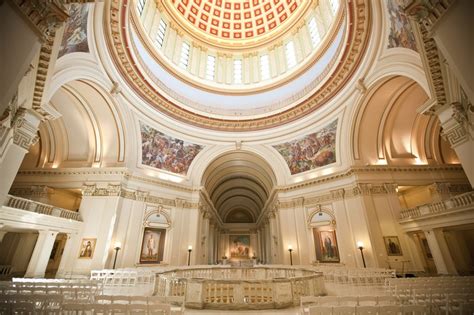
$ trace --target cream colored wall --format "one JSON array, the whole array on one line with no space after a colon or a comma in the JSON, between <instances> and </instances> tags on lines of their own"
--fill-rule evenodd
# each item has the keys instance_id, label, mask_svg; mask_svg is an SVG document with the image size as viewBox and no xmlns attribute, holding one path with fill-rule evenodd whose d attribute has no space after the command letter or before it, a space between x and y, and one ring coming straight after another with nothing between
<instances>
[{"instance_id":1,"label":"cream colored wall","mask_svg":"<svg viewBox=\"0 0 474 315\"><path fill-rule=\"evenodd\" d=\"M12 274L15 276L23 276L26 271L38 237L38 233L28 233L8 232L0 243L0 265L12 265Z\"/></svg>"},{"instance_id":2,"label":"cream colored wall","mask_svg":"<svg viewBox=\"0 0 474 315\"><path fill-rule=\"evenodd\" d=\"M431 193L428 186L419 186L417 187L411 187L398 193L398 197L403 208L412 208L424 204L430 203L433 201Z\"/></svg>"}]
</instances>

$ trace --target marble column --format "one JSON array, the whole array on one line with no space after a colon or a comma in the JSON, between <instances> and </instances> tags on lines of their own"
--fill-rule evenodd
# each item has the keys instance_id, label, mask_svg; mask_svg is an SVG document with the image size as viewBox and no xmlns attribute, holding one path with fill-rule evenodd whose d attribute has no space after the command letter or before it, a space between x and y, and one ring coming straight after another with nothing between
<instances>
[{"instance_id":1,"label":"marble column","mask_svg":"<svg viewBox=\"0 0 474 315\"><path fill-rule=\"evenodd\" d=\"M473 157L474 147L474 135L472 105L470 105L470 109L466 109L467 106L459 102L455 102L448 106L447 105L438 110L437 114L440 121L444 136L449 142L456 153L461 163L465 173L468 178L471 185L474 189L474 161Z\"/></svg>"},{"instance_id":2,"label":"marble column","mask_svg":"<svg viewBox=\"0 0 474 315\"><path fill-rule=\"evenodd\" d=\"M36 243L26 272L25 277L41 278L45 276L45 272L54 243L58 232L56 231L43 230L39 232L38 238Z\"/></svg>"},{"instance_id":3,"label":"marble column","mask_svg":"<svg viewBox=\"0 0 474 315\"><path fill-rule=\"evenodd\" d=\"M37 131L42 118L39 114L32 110L28 110L21 108L15 112L11 112L11 127L0 126L0 179L0 204L3 204L20 167L24 157L32 144L38 140Z\"/></svg>"},{"instance_id":4,"label":"marble column","mask_svg":"<svg viewBox=\"0 0 474 315\"><path fill-rule=\"evenodd\" d=\"M446 241L444 237L442 229L432 229L424 231L425 235L436 266L438 274L457 274L454 262L452 258L449 250L449 246Z\"/></svg>"},{"instance_id":5,"label":"marble column","mask_svg":"<svg viewBox=\"0 0 474 315\"><path fill-rule=\"evenodd\" d=\"M73 263L72 258L77 254L75 250L76 248L75 244L77 244L78 240L78 233L71 234L73 233L67 233L67 238L66 243L64 247L61 259L56 276L56 277L60 278L64 278L73 273L72 267Z\"/></svg>"}]
</instances>

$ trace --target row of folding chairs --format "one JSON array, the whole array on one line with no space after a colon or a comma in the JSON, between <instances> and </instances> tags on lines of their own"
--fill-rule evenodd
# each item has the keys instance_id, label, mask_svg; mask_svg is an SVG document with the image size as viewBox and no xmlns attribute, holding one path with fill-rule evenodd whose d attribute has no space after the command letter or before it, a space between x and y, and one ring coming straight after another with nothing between
<instances>
[{"instance_id":1,"label":"row of folding chairs","mask_svg":"<svg viewBox=\"0 0 474 315\"><path fill-rule=\"evenodd\" d=\"M138 304L151 306L157 304L166 304L171 306L171 310L175 313L184 313L184 297L172 296L129 296L107 295L97 295L94 300L95 303L104 304L134 304L134 305Z\"/></svg>"},{"instance_id":2,"label":"row of folding chairs","mask_svg":"<svg viewBox=\"0 0 474 315\"><path fill-rule=\"evenodd\" d=\"M320 297L312 296L304 296L300 298L300 304L301 310L303 314L307 314L310 307L315 306L348 306L352 307L359 306L375 306L398 305L402 303L394 296L380 295L382 296L318 296Z\"/></svg>"},{"instance_id":3,"label":"row of folding chairs","mask_svg":"<svg viewBox=\"0 0 474 315\"><path fill-rule=\"evenodd\" d=\"M81 303L69 302L63 303L60 307L53 309L38 309L35 303L31 301L8 304L4 304L0 303L0 314L26 314L30 315L35 314L44 314L53 315L57 314L66 315L77 315L88 314L113 315L111 314L124 315L139 314L144 315L148 314L153 315L168 315L175 314L171 309L170 305L164 304L145 305L141 304L111 304L89 303Z\"/></svg>"},{"instance_id":4,"label":"row of folding chairs","mask_svg":"<svg viewBox=\"0 0 474 315\"><path fill-rule=\"evenodd\" d=\"M53 313L58 313L64 300L62 295L56 294L16 294L12 295L0 296L0 312L3 314L8 314L9 312L14 314L16 313L12 311L15 309L19 310L25 307L36 312L48 314Z\"/></svg>"},{"instance_id":5,"label":"row of folding chairs","mask_svg":"<svg viewBox=\"0 0 474 315\"><path fill-rule=\"evenodd\" d=\"M428 315L430 310L426 306L420 305L405 305L401 306L393 305L384 305L382 306L314 306L310 307L307 314L312 315Z\"/></svg>"}]
</instances>

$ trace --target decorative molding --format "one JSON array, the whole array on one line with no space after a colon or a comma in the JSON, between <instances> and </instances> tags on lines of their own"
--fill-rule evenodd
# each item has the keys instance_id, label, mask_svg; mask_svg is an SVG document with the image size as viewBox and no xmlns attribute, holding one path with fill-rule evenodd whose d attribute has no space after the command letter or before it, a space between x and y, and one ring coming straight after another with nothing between
<instances>
[{"instance_id":1,"label":"decorative molding","mask_svg":"<svg viewBox=\"0 0 474 315\"><path fill-rule=\"evenodd\" d=\"M19 146L28 151L31 145L35 144L39 139L37 132L38 128L36 125L31 124L31 122L27 119L27 115L31 115L28 110L23 108L19 108L15 114L15 116L13 119L13 143Z\"/></svg>"},{"instance_id":2,"label":"decorative molding","mask_svg":"<svg viewBox=\"0 0 474 315\"><path fill-rule=\"evenodd\" d=\"M182 108L177 104L171 102L157 91L144 77L133 58L131 50L133 48L125 31L127 27L123 24L127 21L125 17L130 9L127 0L112 0L107 11L107 17L104 21L105 30L109 33L107 37L116 66L133 89L158 110L175 119L197 126L210 129L229 131L240 131L261 130L277 126L293 121L314 111L324 104L341 90L351 78L359 65L364 54L367 45L371 27L371 11L369 2L365 0L348 2L349 29L347 33L347 44L341 53L342 59L338 61L332 73L327 75L327 80L324 85L308 99L283 112L266 117L250 119L228 120L206 116L191 112Z\"/></svg>"},{"instance_id":3,"label":"decorative molding","mask_svg":"<svg viewBox=\"0 0 474 315\"><path fill-rule=\"evenodd\" d=\"M436 102L431 104L431 108L425 108L423 113L428 114L435 114L436 110L444 106L447 102L447 94L443 72L444 65L442 60L442 56L438 50L436 43L432 35L432 30L437 21L443 16L446 11L455 0L438 0L434 1L420 0L409 0L405 7L406 14L412 19L417 42L425 69L427 69L428 78L434 98L436 99Z\"/></svg>"}]
</instances>

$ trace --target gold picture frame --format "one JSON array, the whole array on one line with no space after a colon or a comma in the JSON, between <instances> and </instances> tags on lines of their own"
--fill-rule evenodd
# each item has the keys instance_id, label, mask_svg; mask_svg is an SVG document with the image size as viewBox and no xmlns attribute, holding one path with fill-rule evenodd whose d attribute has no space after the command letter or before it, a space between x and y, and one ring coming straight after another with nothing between
<instances>
[{"instance_id":1,"label":"gold picture frame","mask_svg":"<svg viewBox=\"0 0 474 315\"><path fill-rule=\"evenodd\" d=\"M401 246L399 241L398 236L384 236L384 242L388 256L403 256Z\"/></svg>"}]
</instances>

